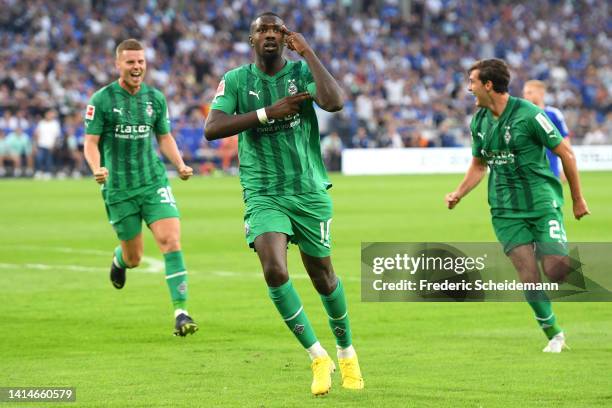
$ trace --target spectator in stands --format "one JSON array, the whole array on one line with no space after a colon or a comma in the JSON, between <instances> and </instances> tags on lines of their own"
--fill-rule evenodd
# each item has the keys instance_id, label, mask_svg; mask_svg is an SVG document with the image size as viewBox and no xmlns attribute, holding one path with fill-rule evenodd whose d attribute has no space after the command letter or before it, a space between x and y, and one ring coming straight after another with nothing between
<instances>
[{"instance_id":1,"label":"spectator in stands","mask_svg":"<svg viewBox=\"0 0 612 408\"><path fill-rule=\"evenodd\" d=\"M10 131L12 128L11 126L13 122L13 118L10 110L6 109L3 113L2 117L0 117L0 129L4 130L6 132Z\"/></svg>"},{"instance_id":2,"label":"spectator in stands","mask_svg":"<svg viewBox=\"0 0 612 408\"><path fill-rule=\"evenodd\" d=\"M378 147L391 148L403 148L404 146L402 138L397 129L394 119L387 119L386 127L380 128L380 132L378 136Z\"/></svg>"},{"instance_id":3,"label":"spectator in stands","mask_svg":"<svg viewBox=\"0 0 612 408\"><path fill-rule=\"evenodd\" d=\"M352 140L352 148L364 148L375 147L375 143L371 140L366 128L361 125L357 130L357 132Z\"/></svg>"},{"instance_id":4,"label":"spectator in stands","mask_svg":"<svg viewBox=\"0 0 612 408\"><path fill-rule=\"evenodd\" d=\"M19 125L15 130L7 135L6 140L6 147L7 155L13 167L15 176L18 177L23 175L28 176L32 176L33 172L33 153L31 140Z\"/></svg>"},{"instance_id":5,"label":"spectator in stands","mask_svg":"<svg viewBox=\"0 0 612 408\"><path fill-rule=\"evenodd\" d=\"M74 178L80 178L82 175L84 160L83 152L79 147L77 135L77 124L72 121L72 119L68 119L65 127L64 136L59 144L59 146L56 150L56 164L59 169L59 173L62 177L70 174Z\"/></svg>"},{"instance_id":6,"label":"spectator in stands","mask_svg":"<svg viewBox=\"0 0 612 408\"><path fill-rule=\"evenodd\" d=\"M53 157L54 151L58 145L61 135L61 129L59 121L56 118L56 114L54 110L50 109L45 112L45 116L38 124L35 131L35 144L37 152L37 164L35 177L47 179L51 178L54 167Z\"/></svg>"},{"instance_id":7,"label":"spectator in stands","mask_svg":"<svg viewBox=\"0 0 612 408\"><path fill-rule=\"evenodd\" d=\"M342 141L340 137L337 132L332 132L321 140L321 146L322 154L326 167L328 171L341 171L341 157L343 146Z\"/></svg>"},{"instance_id":8,"label":"spectator in stands","mask_svg":"<svg viewBox=\"0 0 612 408\"><path fill-rule=\"evenodd\" d=\"M508 59L515 73L510 92L518 95L522 83L529 78L544 80L550 85L549 103L563 111L577 143L600 124L610 128L610 72L612 44L604 33L609 32L609 0L590 0L587 7L572 1L543 0L538 2L452 1L431 1L427 0L362 2L338 1L286 1L258 0L257 10L269 8L286 17L288 25L314 40L322 61L341 82L346 98L343 111L321 120L322 132L337 131L346 146L350 146L358 126L362 126L383 145L389 145L390 119L402 135L419 125L435 145L470 145L462 122L474 111L473 99L465 91L463 73L475 59L498 57ZM0 128L15 129L15 116L28 121L19 125L29 134L36 118L50 108L59 110L62 121L74 113L81 115L92 92L110 81L113 65L107 59L118 38L141 37L150 45L147 57L158 62L149 77L153 85L166 92L172 118L181 124L194 108L204 110L200 103L212 99L221 74L230 68L249 61L248 26L256 11L252 0L221 0L211 3L176 1L145 2L136 10L118 3L106 8L106 2L81 2L59 0L52 2L11 1L5 24L0 24L0 108ZM194 155L200 140L189 140L188 148ZM377 134L379 128L387 128L386 134Z\"/></svg>"},{"instance_id":9,"label":"spectator in stands","mask_svg":"<svg viewBox=\"0 0 612 408\"><path fill-rule=\"evenodd\" d=\"M0 128L0 177L6 176L7 172L5 166L8 157L7 152L6 135L3 129L4 128Z\"/></svg>"},{"instance_id":10,"label":"spectator in stands","mask_svg":"<svg viewBox=\"0 0 612 408\"><path fill-rule=\"evenodd\" d=\"M233 136L221 139L220 140L220 144L218 148L218 154L221 160L221 167L224 172L231 174L238 174L237 170L238 160L238 136ZM236 165L232 166L233 162Z\"/></svg>"},{"instance_id":11,"label":"spectator in stands","mask_svg":"<svg viewBox=\"0 0 612 408\"><path fill-rule=\"evenodd\" d=\"M584 145L601 145L606 144L612 142L606 135L604 131L603 126L600 125L593 129L588 132L587 133L584 138Z\"/></svg>"},{"instance_id":12,"label":"spectator in stands","mask_svg":"<svg viewBox=\"0 0 612 408\"><path fill-rule=\"evenodd\" d=\"M198 149L196 153L196 161L200 163L199 172L201 174L207 175L215 172L215 169L219 168L221 164L221 158L219 154L218 148L220 144L220 140L208 141L204 138L202 138Z\"/></svg>"}]
</instances>

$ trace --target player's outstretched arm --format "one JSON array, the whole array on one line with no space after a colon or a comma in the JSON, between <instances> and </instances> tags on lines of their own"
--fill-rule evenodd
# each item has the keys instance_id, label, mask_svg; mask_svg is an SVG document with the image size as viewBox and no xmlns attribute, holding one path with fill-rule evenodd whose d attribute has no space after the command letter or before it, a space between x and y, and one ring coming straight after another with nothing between
<instances>
[{"instance_id":1,"label":"player's outstretched arm","mask_svg":"<svg viewBox=\"0 0 612 408\"><path fill-rule=\"evenodd\" d=\"M92 172L95 179L99 184L103 184L106 180L108 176L108 170L104 167L100 167L101 162L99 149L98 145L100 136L96 135L86 134L84 144L84 155L87 162Z\"/></svg>"},{"instance_id":2,"label":"player's outstretched arm","mask_svg":"<svg viewBox=\"0 0 612 408\"><path fill-rule=\"evenodd\" d=\"M573 204L573 211L575 218L579 220L584 216L590 214L586 201L582 195L581 186L574 153L570 145L564 138L559 145L553 149L553 152L560 157L565 175L567 179L570 188Z\"/></svg>"},{"instance_id":3,"label":"player's outstretched arm","mask_svg":"<svg viewBox=\"0 0 612 408\"><path fill-rule=\"evenodd\" d=\"M157 138L159 146L161 152L175 167L177 171L179 176L182 180L186 180L193 175L193 169L185 164L182 158L179 150L176 144L174 137L169 133L163 135L159 135Z\"/></svg>"},{"instance_id":4,"label":"player's outstretched arm","mask_svg":"<svg viewBox=\"0 0 612 408\"><path fill-rule=\"evenodd\" d=\"M486 174L486 165L482 159L474 156L463 180L454 192L448 193L445 197L445 201L449 209L453 209L458 204L460 200L476 187Z\"/></svg>"},{"instance_id":5,"label":"player's outstretched arm","mask_svg":"<svg viewBox=\"0 0 612 408\"><path fill-rule=\"evenodd\" d=\"M289 49L294 51L304 58L313 76L317 89L315 100L318 105L323 109L330 112L340 111L343 108L344 100L342 89L324 66L301 34L288 30L286 26L282 26L282 30L285 35L285 41Z\"/></svg>"},{"instance_id":6,"label":"player's outstretched arm","mask_svg":"<svg viewBox=\"0 0 612 408\"><path fill-rule=\"evenodd\" d=\"M212 109L207 118L204 131L206 139L210 141L235 135L245 130L253 128L263 124L267 124L276 119L280 119L298 113L301 109L300 105L304 101L312 98L308 92L304 92L294 95L285 97L279 100L272 105L259 110L237 115L230 115L218 109Z\"/></svg>"}]
</instances>

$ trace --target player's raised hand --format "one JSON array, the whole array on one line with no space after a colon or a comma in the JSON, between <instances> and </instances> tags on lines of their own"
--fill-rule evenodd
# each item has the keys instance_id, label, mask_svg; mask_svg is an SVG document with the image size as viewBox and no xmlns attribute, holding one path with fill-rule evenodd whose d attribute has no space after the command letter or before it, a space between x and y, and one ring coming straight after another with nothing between
<instances>
[{"instance_id":1,"label":"player's raised hand","mask_svg":"<svg viewBox=\"0 0 612 408\"><path fill-rule=\"evenodd\" d=\"M311 50L309 45L301 34L296 32L291 32L284 24L281 28L281 30L285 36L285 41L289 49L296 52L300 55L303 56L306 51Z\"/></svg>"},{"instance_id":2,"label":"player's raised hand","mask_svg":"<svg viewBox=\"0 0 612 408\"><path fill-rule=\"evenodd\" d=\"M308 92L303 92L293 95L287 96L279 100L269 107L266 108L266 114L269 119L280 119L290 115L297 114L300 110L300 103L313 98Z\"/></svg>"},{"instance_id":3,"label":"player's raised hand","mask_svg":"<svg viewBox=\"0 0 612 408\"><path fill-rule=\"evenodd\" d=\"M190 166L184 165L182 165L182 166L178 168L178 174L180 179L183 180L188 180L193 174L193 170Z\"/></svg>"},{"instance_id":4,"label":"player's raised hand","mask_svg":"<svg viewBox=\"0 0 612 408\"><path fill-rule=\"evenodd\" d=\"M104 184L108 176L108 169L105 167L100 167L93 172L94 177L96 182L100 184Z\"/></svg>"},{"instance_id":5,"label":"player's raised hand","mask_svg":"<svg viewBox=\"0 0 612 408\"><path fill-rule=\"evenodd\" d=\"M579 220L583 217L590 214L586 201L582 198L573 202L573 212L576 219Z\"/></svg>"},{"instance_id":6,"label":"player's raised hand","mask_svg":"<svg viewBox=\"0 0 612 408\"><path fill-rule=\"evenodd\" d=\"M450 192L452 193L448 193L445 197L445 201L448 209L452 209L458 204L461 199L457 192Z\"/></svg>"}]
</instances>

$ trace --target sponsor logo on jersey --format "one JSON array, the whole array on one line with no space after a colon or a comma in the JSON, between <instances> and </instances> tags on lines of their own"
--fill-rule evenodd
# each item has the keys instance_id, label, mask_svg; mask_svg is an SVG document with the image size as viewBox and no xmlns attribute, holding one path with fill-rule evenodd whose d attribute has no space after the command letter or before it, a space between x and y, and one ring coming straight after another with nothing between
<instances>
[{"instance_id":1,"label":"sponsor logo on jersey","mask_svg":"<svg viewBox=\"0 0 612 408\"><path fill-rule=\"evenodd\" d=\"M217 98L224 95L225 85L225 80L221 80L216 91L214 98L213 97L213 102L216 102Z\"/></svg>"},{"instance_id":2,"label":"sponsor logo on jersey","mask_svg":"<svg viewBox=\"0 0 612 408\"><path fill-rule=\"evenodd\" d=\"M486 151L485 149L481 149L481 153L489 165L500 165L511 164L515 162L515 155L508 150L496 151Z\"/></svg>"},{"instance_id":3,"label":"sponsor logo on jersey","mask_svg":"<svg viewBox=\"0 0 612 408\"><path fill-rule=\"evenodd\" d=\"M139 139L149 137L151 130L151 125L131 125L117 124L115 127L115 137L123 139Z\"/></svg>"},{"instance_id":4,"label":"sponsor logo on jersey","mask_svg":"<svg viewBox=\"0 0 612 408\"><path fill-rule=\"evenodd\" d=\"M547 134L554 131L554 127L546 117L544 113L540 112L535 117L536 120L544 130ZM554 137L554 134L553 136L550 137Z\"/></svg>"},{"instance_id":5,"label":"sponsor logo on jersey","mask_svg":"<svg viewBox=\"0 0 612 408\"><path fill-rule=\"evenodd\" d=\"M256 129L260 133L272 133L286 130L294 128L300 125L301 121L300 115L301 114L297 113L293 115L289 115L283 118L269 121L267 125L261 125Z\"/></svg>"},{"instance_id":6,"label":"sponsor logo on jersey","mask_svg":"<svg viewBox=\"0 0 612 408\"><path fill-rule=\"evenodd\" d=\"M147 104L147 106L145 110L146 114L150 117L152 117L153 113L153 109L151 104Z\"/></svg>"},{"instance_id":7,"label":"sponsor logo on jersey","mask_svg":"<svg viewBox=\"0 0 612 408\"><path fill-rule=\"evenodd\" d=\"M296 84L295 83L295 79L289 79L288 82L288 92L290 95L294 95L298 93L298 89Z\"/></svg>"},{"instance_id":8,"label":"sponsor logo on jersey","mask_svg":"<svg viewBox=\"0 0 612 408\"><path fill-rule=\"evenodd\" d=\"M88 120L93 120L95 115L95 106L91 105L87 105L85 119Z\"/></svg>"}]
</instances>

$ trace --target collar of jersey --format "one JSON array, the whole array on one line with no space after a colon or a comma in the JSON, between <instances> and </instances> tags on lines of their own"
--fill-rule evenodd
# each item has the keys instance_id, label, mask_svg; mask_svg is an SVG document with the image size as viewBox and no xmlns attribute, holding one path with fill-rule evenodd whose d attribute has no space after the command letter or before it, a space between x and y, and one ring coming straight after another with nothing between
<instances>
[{"instance_id":1,"label":"collar of jersey","mask_svg":"<svg viewBox=\"0 0 612 408\"><path fill-rule=\"evenodd\" d=\"M506 106L502 114L499 118L495 119L491 111L492 110L487 109L487 114L492 122L495 123L500 123L505 120L510 113L513 109L512 108L515 102L516 102L516 98L510 95Z\"/></svg>"},{"instance_id":2,"label":"collar of jersey","mask_svg":"<svg viewBox=\"0 0 612 408\"><path fill-rule=\"evenodd\" d=\"M281 70L274 75L272 76L266 74L259 69L255 63L251 63L251 71L256 74L256 75L262 79L267 80L274 80L285 74L285 73L289 71L290 67L292 64L290 61L285 59L285 64Z\"/></svg>"},{"instance_id":3,"label":"collar of jersey","mask_svg":"<svg viewBox=\"0 0 612 408\"><path fill-rule=\"evenodd\" d=\"M146 86L147 85L143 82L141 82L141 86L137 93L136 94L132 94L122 87L120 85L117 79L113 84L115 87L127 95L132 96L136 96L143 91Z\"/></svg>"}]
</instances>

